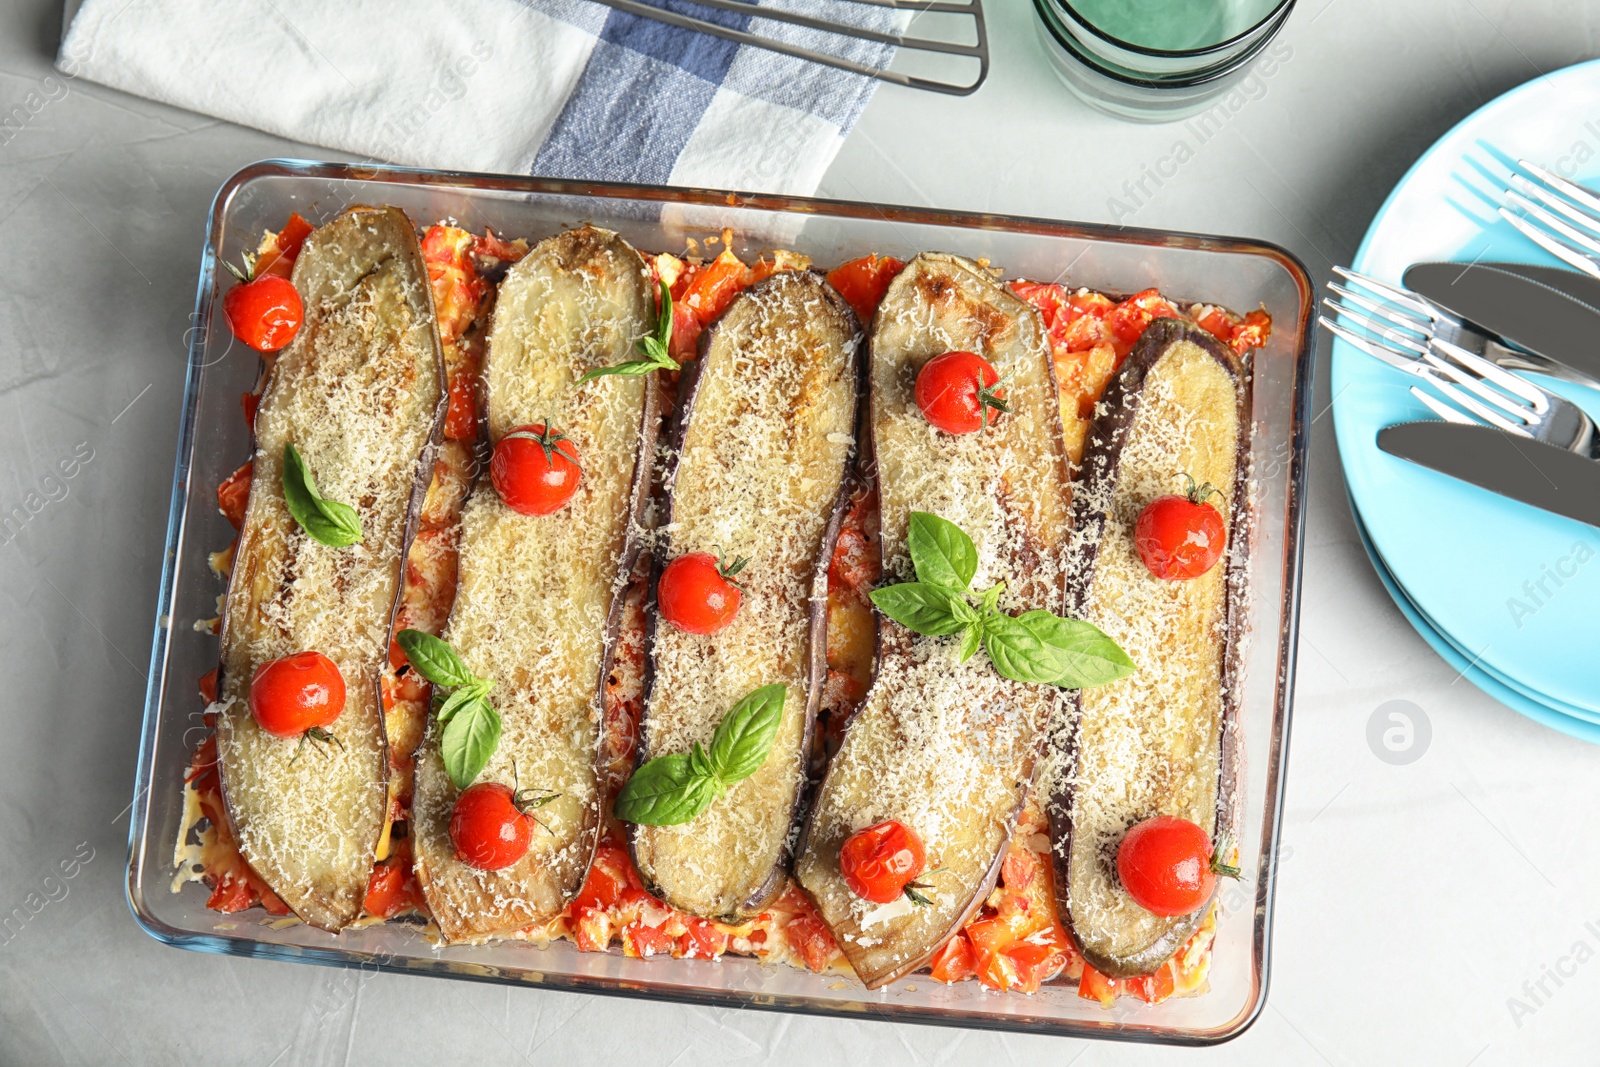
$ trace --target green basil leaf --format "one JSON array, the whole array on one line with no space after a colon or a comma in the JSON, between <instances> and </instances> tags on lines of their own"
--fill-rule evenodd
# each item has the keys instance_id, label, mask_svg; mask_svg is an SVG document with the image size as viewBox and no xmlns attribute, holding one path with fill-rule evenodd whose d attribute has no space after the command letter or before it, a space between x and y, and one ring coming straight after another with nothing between
<instances>
[{"instance_id":1,"label":"green basil leaf","mask_svg":"<svg viewBox=\"0 0 1600 1067\"><path fill-rule=\"evenodd\" d=\"M965 663L973 656L981 645L982 635L982 627L978 625L969 625L963 633L959 653L959 662Z\"/></svg>"},{"instance_id":2,"label":"green basil leaf","mask_svg":"<svg viewBox=\"0 0 1600 1067\"><path fill-rule=\"evenodd\" d=\"M498 745L502 728L501 716L487 701L480 698L460 708L444 726L439 739L440 753L447 773L458 790L465 790L484 768Z\"/></svg>"},{"instance_id":3,"label":"green basil leaf","mask_svg":"<svg viewBox=\"0 0 1600 1067\"><path fill-rule=\"evenodd\" d=\"M932 513L912 511L909 518L907 544L919 581L964 590L968 588L976 572L978 560L975 546L971 538L956 525Z\"/></svg>"},{"instance_id":4,"label":"green basil leaf","mask_svg":"<svg viewBox=\"0 0 1600 1067\"><path fill-rule=\"evenodd\" d=\"M1018 619L1003 614L986 617L983 626L983 644L996 671L1003 676L1018 681L1033 683L1054 683L1063 671L1054 651L1046 642Z\"/></svg>"},{"instance_id":5,"label":"green basil leaf","mask_svg":"<svg viewBox=\"0 0 1600 1067\"><path fill-rule=\"evenodd\" d=\"M662 368L662 364L652 359L630 361L615 365L594 368L584 374L576 383L580 385L602 377L612 375L635 376L647 374Z\"/></svg>"},{"instance_id":6,"label":"green basil leaf","mask_svg":"<svg viewBox=\"0 0 1600 1067\"><path fill-rule=\"evenodd\" d=\"M325 499L320 494L309 466L292 443L285 443L283 457L282 484L286 505L292 517L314 540L331 547L345 547L362 541L360 515L349 505Z\"/></svg>"},{"instance_id":7,"label":"green basil leaf","mask_svg":"<svg viewBox=\"0 0 1600 1067\"><path fill-rule=\"evenodd\" d=\"M871 592L870 599L885 615L918 633L933 636L945 636L957 633L970 624L970 619L964 619L956 603L971 610L959 593L947 587L920 582L913 582L888 586Z\"/></svg>"},{"instance_id":8,"label":"green basil leaf","mask_svg":"<svg viewBox=\"0 0 1600 1067\"><path fill-rule=\"evenodd\" d=\"M696 774L691 766L691 757L683 752L653 758L638 768L616 797L614 812L618 819L642 825L676 825L688 822L705 810L720 793L721 787L715 779Z\"/></svg>"},{"instance_id":9,"label":"green basil leaf","mask_svg":"<svg viewBox=\"0 0 1600 1067\"><path fill-rule=\"evenodd\" d=\"M788 689L782 684L771 684L755 690L730 709L716 729L709 751L709 759L714 775L726 786L747 778L762 766L769 754L780 725Z\"/></svg>"},{"instance_id":10,"label":"green basil leaf","mask_svg":"<svg viewBox=\"0 0 1600 1067\"><path fill-rule=\"evenodd\" d=\"M980 609L985 616L992 615L998 612L998 602L1005 589L1005 582L1000 582L986 590L980 595Z\"/></svg>"},{"instance_id":11,"label":"green basil leaf","mask_svg":"<svg viewBox=\"0 0 1600 1067\"><path fill-rule=\"evenodd\" d=\"M449 722L462 706L481 698L482 694L474 691L474 686L465 686L454 690L444 699L435 712L436 721L442 725Z\"/></svg>"},{"instance_id":12,"label":"green basil leaf","mask_svg":"<svg viewBox=\"0 0 1600 1067\"><path fill-rule=\"evenodd\" d=\"M1110 683L1133 672L1136 666L1126 652L1101 630L1087 622L1056 616L1046 610L1032 610L1018 617L1017 621L1042 641L1051 651L1059 667L1055 684L1068 688L1084 688Z\"/></svg>"},{"instance_id":13,"label":"green basil leaf","mask_svg":"<svg viewBox=\"0 0 1600 1067\"><path fill-rule=\"evenodd\" d=\"M427 680L433 684L454 688L468 685L476 679L464 662L448 643L426 632L413 629L404 629L397 634L396 639L411 665Z\"/></svg>"},{"instance_id":14,"label":"green basil leaf","mask_svg":"<svg viewBox=\"0 0 1600 1067\"><path fill-rule=\"evenodd\" d=\"M711 778L717 777L710 757L701 742L695 742L690 753L690 764L691 772L698 777Z\"/></svg>"},{"instance_id":15,"label":"green basil leaf","mask_svg":"<svg viewBox=\"0 0 1600 1067\"><path fill-rule=\"evenodd\" d=\"M674 321L673 302L669 286L664 280L658 278L660 294L657 323L657 332L654 338L658 343L664 355L667 351L671 337Z\"/></svg>"}]
</instances>

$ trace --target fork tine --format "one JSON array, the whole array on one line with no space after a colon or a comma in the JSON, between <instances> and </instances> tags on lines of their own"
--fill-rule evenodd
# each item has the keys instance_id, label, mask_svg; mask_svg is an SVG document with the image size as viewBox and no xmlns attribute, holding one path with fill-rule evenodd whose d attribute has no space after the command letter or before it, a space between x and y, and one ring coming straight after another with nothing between
<instances>
[{"instance_id":1,"label":"fork tine","mask_svg":"<svg viewBox=\"0 0 1600 1067\"><path fill-rule=\"evenodd\" d=\"M1338 296L1376 314L1384 321L1419 334L1428 335L1431 331L1432 322L1422 322L1389 305L1337 284L1330 282L1327 288Z\"/></svg>"},{"instance_id":2,"label":"fork tine","mask_svg":"<svg viewBox=\"0 0 1600 1067\"><path fill-rule=\"evenodd\" d=\"M1446 381L1424 369L1420 375L1448 398L1482 420L1506 432L1527 437L1533 436L1522 426L1514 423Z\"/></svg>"},{"instance_id":3,"label":"fork tine","mask_svg":"<svg viewBox=\"0 0 1600 1067\"><path fill-rule=\"evenodd\" d=\"M1341 338L1354 345L1369 355L1399 370L1414 374L1421 373L1416 360L1401 356L1348 329L1338 322L1326 316L1319 316L1319 322Z\"/></svg>"},{"instance_id":4,"label":"fork tine","mask_svg":"<svg viewBox=\"0 0 1600 1067\"><path fill-rule=\"evenodd\" d=\"M1526 217L1530 217L1567 240L1568 243L1577 246L1591 255L1600 255L1600 240L1575 228L1552 213L1516 191L1508 189L1506 195L1507 205L1520 209Z\"/></svg>"},{"instance_id":5,"label":"fork tine","mask_svg":"<svg viewBox=\"0 0 1600 1067\"><path fill-rule=\"evenodd\" d=\"M1474 420L1456 409L1436 399L1425 392L1419 386L1411 386L1408 391L1443 420L1464 425L1477 425Z\"/></svg>"},{"instance_id":6,"label":"fork tine","mask_svg":"<svg viewBox=\"0 0 1600 1067\"><path fill-rule=\"evenodd\" d=\"M1596 278L1600 278L1600 265L1589 257L1565 245L1506 208L1500 207L1499 214L1525 236L1555 256L1576 269Z\"/></svg>"},{"instance_id":7,"label":"fork tine","mask_svg":"<svg viewBox=\"0 0 1600 1067\"><path fill-rule=\"evenodd\" d=\"M1356 312L1328 298L1324 298L1323 305L1394 343L1407 349L1419 357L1427 350L1426 345L1414 338L1407 337L1387 328L1381 323Z\"/></svg>"},{"instance_id":8,"label":"fork tine","mask_svg":"<svg viewBox=\"0 0 1600 1067\"><path fill-rule=\"evenodd\" d=\"M1334 273L1381 295L1393 302L1412 308L1432 321L1439 317L1437 309L1423 299L1405 289L1393 286L1347 268L1334 266Z\"/></svg>"},{"instance_id":9,"label":"fork tine","mask_svg":"<svg viewBox=\"0 0 1600 1067\"><path fill-rule=\"evenodd\" d=\"M1567 246L1544 232L1525 219L1515 214L1505 207L1500 207L1499 214L1522 234L1552 254L1576 269L1596 278L1600 278L1600 264L1589 257Z\"/></svg>"},{"instance_id":10,"label":"fork tine","mask_svg":"<svg viewBox=\"0 0 1600 1067\"><path fill-rule=\"evenodd\" d=\"M1482 400L1531 425L1540 421L1538 414L1530 414L1526 408L1483 384L1481 379L1475 378L1466 371L1451 364L1430 352L1423 357L1428 365L1443 373Z\"/></svg>"},{"instance_id":11,"label":"fork tine","mask_svg":"<svg viewBox=\"0 0 1600 1067\"><path fill-rule=\"evenodd\" d=\"M1596 218L1600 218L1600 197L1591 191L1544 168L1525 159L1518 159L1517 163L1518 167L1532 174L1549 187L1563 194L1592 213Z\"/></svg>"},{"instance_id":12,"label":"fork tine","mask_svg":"<svg viewBox=\"0 0 1600 1067\"><path fill-rule=\"evenodd\" d=\"M1549 395L1531 382L1518 375L1506 371L1497 365L1450 342L1435 337L1432 341L1433 346L1481 377L1526 400L1540 416L1549 410Z\"/></svg>"},{"instance_id":13,"label":"fork tine","mask_svg":"<svg viewBox=\"0 0 1600 1067\"><path fill-rule=\"evenodd\" d=\"M1600 232L1600 219L1520 175L1513 175L1511 181L1516 190L1528 198L1564 216L1574 222L1592 231Z\"/></svg>"}]
</instances>

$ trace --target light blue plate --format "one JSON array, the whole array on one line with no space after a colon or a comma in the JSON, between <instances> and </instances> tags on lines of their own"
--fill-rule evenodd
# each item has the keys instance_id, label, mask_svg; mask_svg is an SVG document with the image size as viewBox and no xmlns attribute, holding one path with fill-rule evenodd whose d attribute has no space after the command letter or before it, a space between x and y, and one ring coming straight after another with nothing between
<instances>
[{"instance_id":1,"label":"light blue plate","mask_svg":"<svg viewBox=\"0 0 1600 1067\"><path fill-rule=\"evenodd\" d=\"M1476 662L1436 630L1429 621L1408 598L1378 554L1358 513L1356 524L1362 543L1381 581L1402 613L1425 641L1452 667L1473 684L1492 698L1543 725L1584 741L1600 744L1600 724L1562 712L1507 684L1505 680L1484 669L1480 661Z\"/></svg>"},{"instance_id":2,"label":"light blue plate","mask_svg":"<svg viewBox=\"0 0 1600 1067\"><path fill-rule=\"evenodd\" d=\"M1332 348L1331 378L1335 429L1349 492L1376 553L1419 617L1433 620L1432 630L1456 650L1455 661L1481 664L1468 674L1485 691L1497 676L1495 696L1528 715L1527 700L1507 701L1510 685L1546 704L1600 713L1600 529L1534 509L1382 453L1376 446L1377 430L1394 423L1433 417L1407 390L1416 381L1336 339ZM1401 180L1373 221L1353 264L1356 270L1397 283L1406 267L1415 261L1492 259L1559 264L1494 214L1510 160L1525 157L1592 186L1600 186L1600 61L1592 61L1529 82L1478 110L1439 140ZM1542 384L1600 416L1600 391L1543 380Z\"/></svg>"}]
</instances>

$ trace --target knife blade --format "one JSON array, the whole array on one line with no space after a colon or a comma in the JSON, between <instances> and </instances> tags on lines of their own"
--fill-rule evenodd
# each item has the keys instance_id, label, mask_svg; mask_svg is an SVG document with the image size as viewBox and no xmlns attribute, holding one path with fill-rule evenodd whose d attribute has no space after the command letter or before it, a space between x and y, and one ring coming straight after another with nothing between
<instances>
[{"instance_id":1,"label":"knife blade","mask_svg":"<svg viewBox=\"0 0 1600 1067\"><path fill-rule=\"evenodd\" d=\"M1458 317L1521 348L1560 362L1595 380L1600 380L1600 280L1562 270L1501 263L1464 264L1425 262L1412 265L1405 271L1402 284Z\"/></svg>"},{"instance_id":2,"label":"knife blade","mask_svg":"<svg viewBox=\"0 0 1600 1067\"><path fill-rule=\"evenodd\" d=\"M1389 426L1380 431L1376 441L1382 451L1537 508L1600 527L1600 462L1542 442L1509 435L1491 427L1434 421L1420 421Z\"/></svg>"}]
</instances>

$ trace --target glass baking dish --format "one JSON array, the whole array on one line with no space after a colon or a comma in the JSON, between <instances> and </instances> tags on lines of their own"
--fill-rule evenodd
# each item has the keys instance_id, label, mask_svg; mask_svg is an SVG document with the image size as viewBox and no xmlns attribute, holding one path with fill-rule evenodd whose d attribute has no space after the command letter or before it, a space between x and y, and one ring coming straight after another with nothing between
<instances>
[{"instance_id":1,"label":"glass baking dish","mask_svg":"<svg viewBox=\"0 0 1600 1067\"><path fill-rule=\"evenodd\" d=\"M1274 875L1295 659L1311 370L1311 285L1303 265L1277 247L1247 240L821 200L280 160L252 164L231 177L216 194L203 247L133 809L127 889L139 925L159 940L188 949L729 1006L1067 1035L1187 1044L1217 1043L1242 1033L1263 1007L1267 984ZM678 251L686 239L732 227L740 254L786 246L828 266L871 252L906 258L922 250L944 250L990 261L1012 277L1062 281L1120 294L1154 286L1180 301L1202 300L1244 311L1264 305L1276 323L1268 346L1255 352L1252 462L1258 489L1249 549L1252 572L1239 726L1243 734L1241 880L1225 886L1208 993L1153 1006L1125 997L1109 1010L1077 996L1075 985L1047 986L1035 996L991 993L970 980L950 987L916 974L873 993L841 974L821 975L734 957L713 961L626 958L619 953L581 953L565 941L543 948L516 942L436 948L414 927L391 922L331 935L298 923L265 922L260 911L229 915L206 910L204 888L193 883L174 893L174 842L183 817L183 772L204 729L195 682L217 662L217 639L194 625L215 615L223 583L208 569L207 556L234 536L215 504L215 488L250 452L239 397L255 382L257 354L234 341L220 317L218 296L231 284L219 260L235 261L295 210L319 224L351 204L398 205L422 225L450 216L469 228L537 239L586 220L614 228L642 249Z\"/></svg>"}]
</instances>

